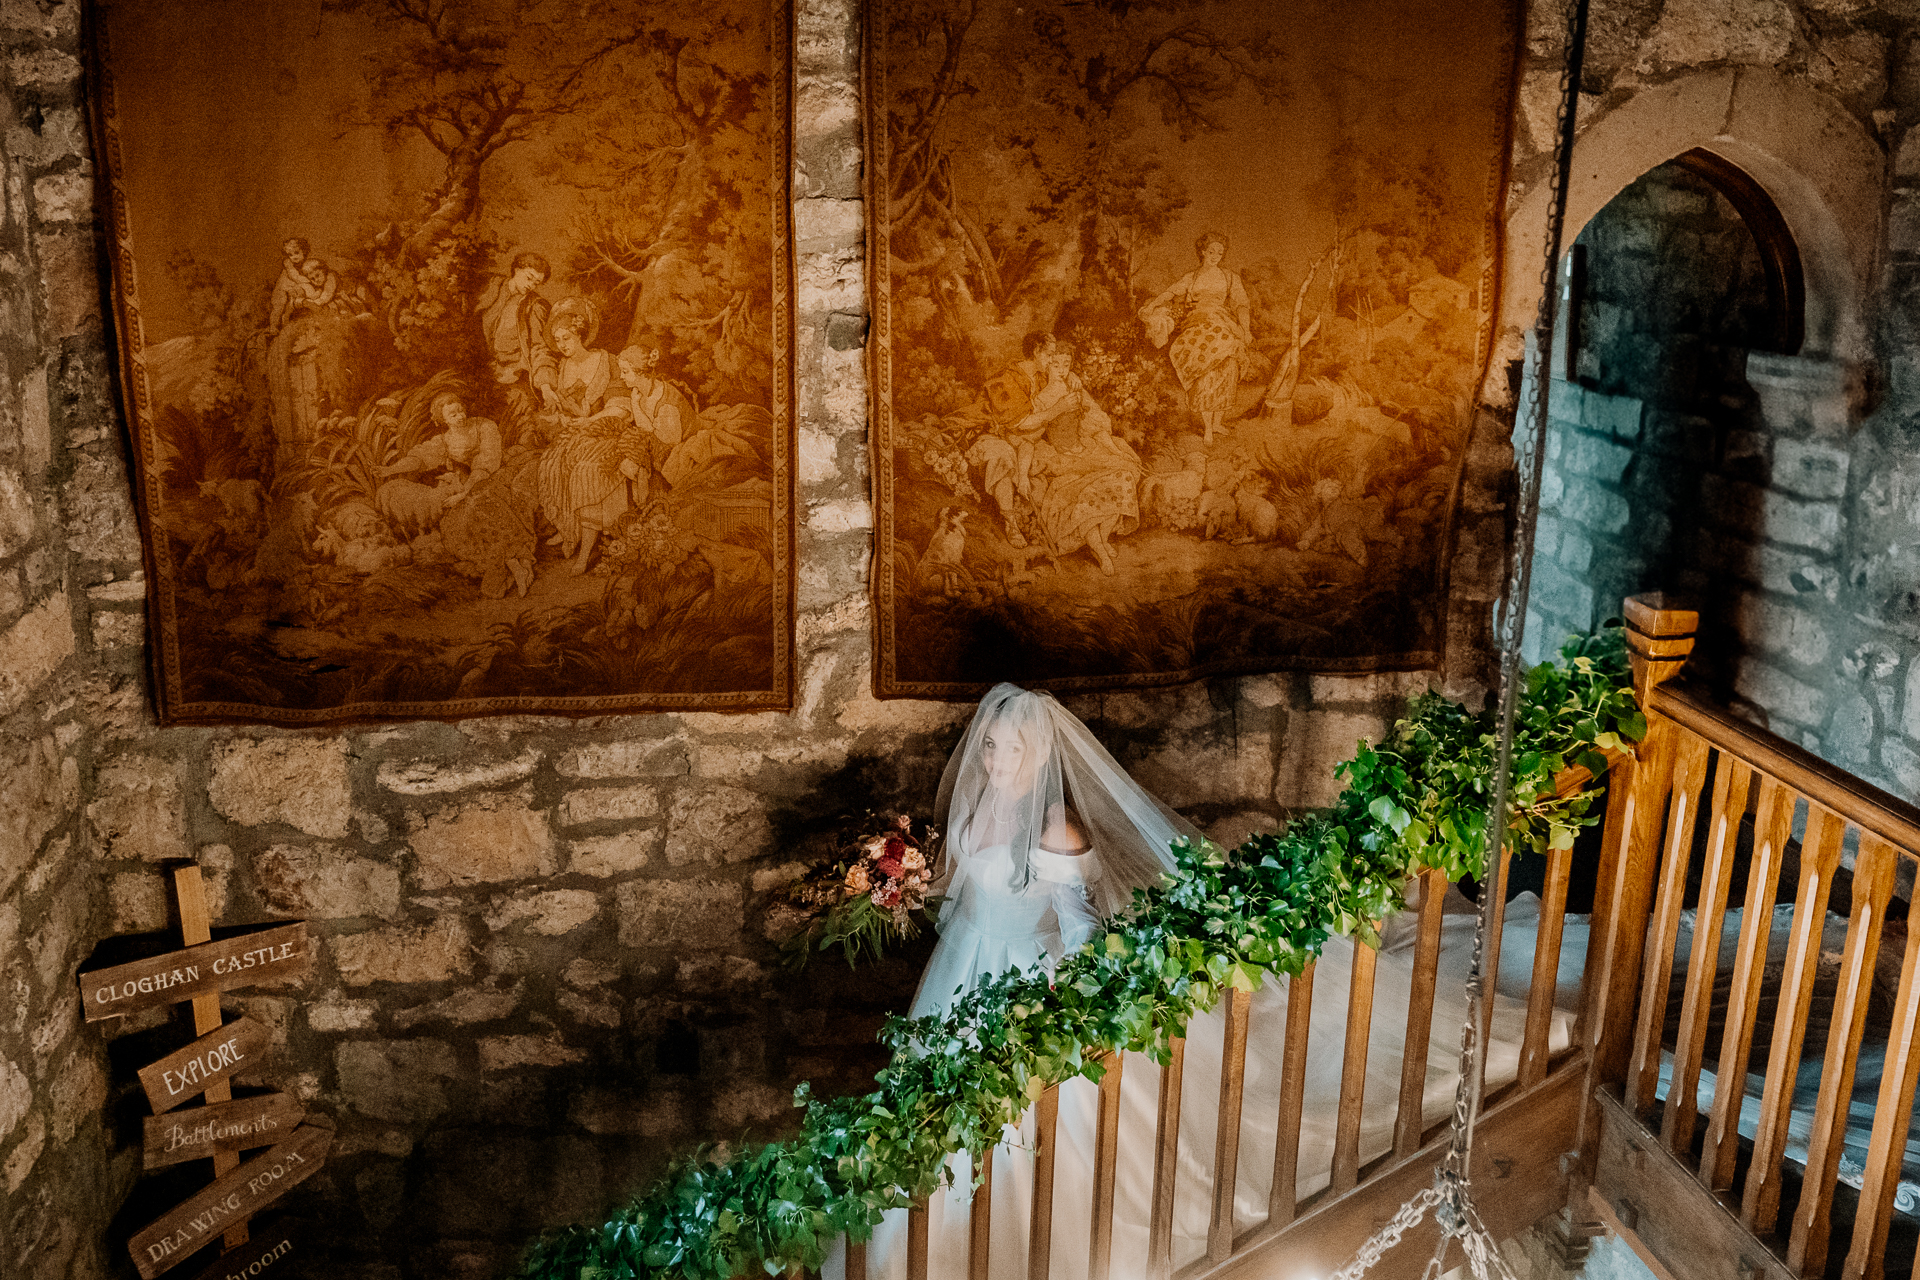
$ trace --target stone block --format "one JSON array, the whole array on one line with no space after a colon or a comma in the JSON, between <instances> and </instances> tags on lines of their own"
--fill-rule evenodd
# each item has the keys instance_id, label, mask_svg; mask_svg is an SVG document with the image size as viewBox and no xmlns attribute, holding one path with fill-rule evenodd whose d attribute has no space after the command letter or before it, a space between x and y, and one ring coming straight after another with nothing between
<instances>
[{"instance_id":1,"label":"stone block","mask_svg":"<svg viewBox=\"0 0 1920 1280\"><path fill-rule=\"evenodd\" d=\"M1829 724L1825 738L1830 758L1859 771L1870 762L1874 745L1876 725L1873 707L1859 693L1849 691L1842 695Z\"/></svg>"},{"instance_id":2,"label":"stone block","mask_svg":"<svg viewBox=\"0 0 1920 1280\"><path fill-rule=\"evenodd\" d=\"M91 619L91 640L94 648L101 651L140 647L146 640L145 614L138 612L95 612Z\"/></svg>"},{"instance_id":3,"label":"stone block","mask_svg":"<svg viewBox=\"0 0 1920 1280\"><path fill-rule=\"evenodd\" d=\"M22 1138L0 1170L0 1178L4 1178L7 1194L11 1196L17 1193L44 1150L47 1128L42 1115L36 1111L27 1115Z\"/></svg>"},{"instance_id":4,"label":"stone block","mask_svg":"<svg viewBox=\"0 0 1920 1280\"><path fill-rule=\"evenodd\" d=\"M1635 456L1633 450L1596 435L1580 432L1568 436L1560 466L1570 473L1585 476L1611 484L1619 484Z\"/></svg>"},{"instance_id":5,"label":"stone block","mask_svg":"<svg viewBox=\"0 0 1920 1280\"><path fill-rule=\"evenodd\" d=\"M1335 764L1352 757L1360 740L1381 741L1390 728L1390 718L1384 714L1316 710L1290 717L1289 730L1281 748L1273 794L1275 802L1287 808L1331 806L1344 784L1333 772Z\"/></svg>"},{"instance_id":6,"label":"stone block","mask_svg":"<svg viewBox=\"0 0 1920 1280\"><path fill-rule=\"evenodd\" d=\"M1910 738L1920 741L1920 657L1911 660L1904 684L1901 714L1901 730Z\"/></svg>"},{"instance_id":7,"label":"stone block","mask_svg":"<svg viewBox=\"0 0 1920 1280\"><path fill-rule=\"evenodd\" d=\"M556 1000L562 1009L577 1021L587 1025L612 1028L620 1025L622 1018L621 1008L616 1003L595 1000L571 991L560 991Z\"/></svg>"},{"instance_id":8,"label":"stone block","mask_svg":"<svg viewBox=\"0 0 1920 1280\"><path fill-rule=\"evenodd\" d=\"M594 893L581 890L555 890L519 898L496 899L486 918L488 928L498 932L524 920L527 932L545 936L561 936L591 921L599 910L600 900Z\"/></svg>"},{"instance_id":9,"label":"stone block","mask_svg":"<svg viewBox=\"0 0 1920 1280\"><path fill-rule=\"evenodd\" d=\"M86 453L79 458L72 477L62 489L62 524L68 549L83 559L110 564L137 564L141 556L125 468L117 460ZM98 289L89 261L89 288Z\"/></svg>"},{"instance_id":10,"label":"stone block","mask_svg":"<svg viewBox=\"0 0 1920 1280\"><path fill-rule=\"evenodd\" d=\"M1771 480L1772 487L1805 497L1820 499L1836 499L1845 496L1850 462L1848 451L1817 440L1780 438L1775 446Z\"/></svg>"},{"instance_id":11,"label":"stone block","mask_svg":"<svg viewBox=\"0 0 1920 1280\"><path fill-rule=\"evenodd\" d=\"M602 822L632 822L659 817L661 812L658 790L652 786L644 785L624 788L599 788L571 791L562 799L560 810L560 823L564 828Z\"/></svg>"},{"instance_id":12,"label":"stone block","mask_svg":"<svg viewBox=\"0 0 1920 1280\"><path fill-rule=\"evenodd\" d=\"M1588 392L1582 423L1595 431L1604 431L1621 440L1635 440L1641 433L1645 407L1643 400L1633 397L1611 396Z\"/></svg>"},{"instance_id":13,"label":"stone block","mask_svg":"<svg viewBox=\"0 0 1920 1280\"><path fill-rule=\"evenodd\" d=\"M1617 534L1627 530L1632 518L1629 503L1623 495L1589 482L1569 481L1559 504L1561 512L1569 522L1580 525L1593 534Z\"/></svg>"},{"instance_id":14,"label":"stone block","mask_svg":"<svg viewBox=\"0 0 1920 1280\"><path fill-rule=\"evenodd\" d=\"M568 1046L557 1036L513 1035L481 1038L478 1045L482 1071L506 1070L521 1067L556 1067L580 1061L586 1056L583 1050Z\"/></svg>"},{"instance_id":15,"label":"stone block","mask_svg":"<svg viewBox=\"0 0 1920 1280\"><path fill-rule=\"evenodd\" d=\"M679 776L690 772L685 739L677 737L620 741L585 745L571 749L561 756L556 767L561 776L590 779L604 779Z\"/></svg>"},{"instance_id":16,"label":"stone block","mask_svg":"<svg viewBox=\"0 0 1920 1280\"><path fill-rule=\"evenodd\" d=\"M1161 748L1128 761L1128 769L1147 788L1166 803L1178 807L1205 804L1245 803L1250 799L1272 795L1278 765L1273 735L1265 732L1244 732L1229 737L1206 734L1168 737Z\"/></svg>"},{"instance_id":17,"label":"stone block","mask_svg":"<svg viewBox=\"0 0 1920 1280\"><path fill-rule=\"evenodd\" d=\"M1805 667L1819 667L1827 662L1832 650L1832 642L1825 621L1819 616L1758 593L1746 593L1740 598L1735 617L1735 624L1745 647L1766 655L1782 657Z\"/></svg>"},{"instance_id":18,"label":"stone block","mask_svg":"<svg viewBox=\"0 0 1920 1280\"><path fill-rule=\"evenodd\" d=\"M682 881L627 881L616 889L620 944L628 949L684 946L714 948L729 946L738 936L743 924L742 888L738 883L706 879Z\"/></svg>"},{"instance_id":19,"label":"stone block","mask_svg":"<svg viewBox=\"0 0 1920 1280\"><path fill-rule=\"evenodd\" d=\"M25 703L29 697L74 652L75 638L70 603L62 591L48 598L0 635L0 716L9 715Z\"/></svg>"},{"instance_id":20,"label":"stone block","mask_svg":"<svg viewBox=\"0 0 1920 1280\"><path fill-rule=\"evenodd\" d=\"M353 856L338 848L277 844L253 858L255 884L264 900L277 911L313 920L370 917L392 920L400 914L400 877L392 865Z\"/></svg>"},{"instance_id":21,"label":"stone block","mask_svg":"<svg viewBox=\"0 0 1920 1280\"><path fill-rule=\"evenodd\" d=\"M449 1106L441 1081L455 1078L460 1074L453 1048L442 1042L431 1040L370 1040L345 1042L336 1047L335 1058L341 1097L348 1109L371 1118L401 1124L426 1124L441 1115Z\"/></svg>"},{"instance_id":22,"label":"stone block","mask_svg":"<svg viewBox=\"0 0 1920 1280\"><path fill-rule=\"evenodd\" d=\"M25 1119L31 1106L33 1091L25 1072L12 1062L0 1057L0 1144L11 1138L14 1129Z\"/></svg>"},{"instance_id":23,"label":"stone block","mask_svg":"<svg viewBox=\"0 0 1920 1280\"><path fill-rule=\"evenodd\" d=\"M488 793L463 805L446 808L422 820L416 817L409 841L416 858L415 882L428 889L550 876L555 871L554 840L545 814L529 808L525 795Z\"/></svg>"},{"instance_id":24,"label":"stone block","mask_svg":"<svg viewBox=\"0 0 1920 1280\"><path fill-rule=\"evenodd\" d=\"M1880 753L1881 761L1886 770L1898 784L1904 798L1911 802L1920 802L1920 753L1916 753L1907 743L1890 736L1882 742Z\"/></svg>"},{"instance_id":25,"label":"stone block","mask_svg":"<svg viewBox=\"0 0 1920 1280\"><path fill-rule=\"evenodd\" d=\"M1831 553L1838 548L1841 535L1841 513L1835 503L1801 501L1769 490L1761 498L1761 519L1757 532L1768 539L1790 545L1810 547Z\"/></svg>"},{"instance_id":26,"label":"stone block","mask_svg":"<svg viewBox=\"0 0 1920 1280\"><path fill-rule=\"evenodd\" d=\"M567 869L573 873L603 878L640 870L659 847L664 834L658 826L608 836L587 838L572 842Z\"/></svg>"},{"instance_id":27,"label":"stone block","mask_svg":"<svg viewBox=\"0 0 1920 1280\"><path fill-rule=\"evenodd\" d=\"M1735 682L1736 692L1766 712L1770 718L1784 719L1809 728L1819 725L1826 717L1827 703L1825 694L1758 658L1744 657L1739 662Z\"/></svg>"},{"instance_id":28,"label":"stone block","mask_svg":"<svg viewBox=\"0 0 1920 1280\"><path fill-rule=\"evenodd\" d=\"M306 1005L307 1024L314 1032L331 1033L368 1029L374 1026L378 1005L375 1001L330 999Z\"/></svg>"},{"instance_id":29,"label":"stone block","mask_svg":"<svg viewBox=\"0 0 1920 1280\"><path fill-rule=\"evenodd\" d=\"M824 534L856 532L871 529L873 522L871 505L863 498L857 499L838 499L813 504L808 508L805 526L810 533Z\"/></svg>"},{"instance_id":30,"label":"stone block","mask_svg":"<svg viewBox=\"0 0 1920 1280\"><path fill-rule=\"evenodd\" d=\"M108 934L113 935L148 932L166 928L171 918L167 878L150 870L140 872L112 876L107 880Z\"/></svg>"},{"instance_id":31,"label":"stone block","mask_svg":"<svg viewBox=\"0 0 1920 1280\"><path fill-rule=\"evenodd\" d=\"M471 973L474 953L459 917L444 916L418 928L389 928L333 937L330 944L340 977L348 986L365 986L375 982L415 983L444 981Z\"/></svg>"},{"instance_id":32,"label":"stone block","mask_svg":"<svg viewBox=\"0 0 1920 1280\"><path fill-rule=\"evenodd\" d=\"M1555 563L1536 561L1533 572L1531 599L1540 610L1569 620L1590 619L1594 616L1594 592L1592 586L1576 578ZM1591 624L1582 622L1581 627Z\"/></svg>"},{"instance_id":33,"label":"stone block","mask_svg":"<svg viewBox=\"0 0 1920 1280\"><path fill-rule=\"evenodd\" d=\"M815 253L860 243L864 230L863 205L861 201L826 198L807 198L794 201L793 212L796 249L800 254Z\"/></svg>"},{"instance_id":34,"label":"stone block","mask_svg":"<svg viewBox=\"0 0 1920 1280\"><path fill-rule=\"evenodd\" d=\"M154 756L121 756L97 769L93 801L87 807L88 828L95 854L115 858L133 858L153 861L189 857L183 792L176 763Z\"/></svg>"},{"instance_id":35,"label":"stone block","mask_svg":"<svg viewBox=\"0 0 1920 1280\"><path fill-rule=\"evenodd\" d=\"M1570 574L1583 575L1593 566L1594 545L1591 539L1576 527L1570 526L1564 531L1555 560Z\"/></svg>"},{"instance_id":36,"label":"stone block","mask_svg":"<svg viewBox=\"0 0 1920 1280\"><path fill-rule=\"evenodd\" d=\"M381 763L376 778L382 788L404 795L431 795L498 786L525 778L538 767L543 755L538 748L529 748L513 759L482 763L440 762L423 760Z\"/></svg>"},{"instance_id":37,"label":"stone block","mask_svg":"<svg viewBox=\"0 0 1920 1280\"><path fill-rule=\"evenodd\" d=\"M647 1104L636 1105L636 1100L630 1093L606 1089L594 1088L575 1094L569 1106L569 1119L576 1125L590 1133L601 1135L639 1135L647 1132L646 1124Z\"/></svg>"},{"instance_id":38,"label":"stone block","mask_svg":"<svg viewBox=\"0 0 1920 1280\"><path fill-rule=\"evenodd\" d=\"M349 787L347 744L343 737L321 738L277 738L229 741L214 748L209 798L217 812L244 825L283 823L315 837L342 839L348 836L352 807Z\"/></svg>"},{"instance_id":39,"label":"stone block","mask_svg":"<svg viewBox=\"0 0 1920 1280\"><path fill-rule=\"evenodd\" d=\"M89 222L93 216L94 179L90 166L83 166L42 176L33 183L34 206L38 217L44 222Z\"/></svg>"},{"instance_id":40,"label":"stone block","mask_svg":"<svg viewBox=\"0 0 1920 1280\"><path fill-rule=\"evenodd\" d=\"M519 1006L524 993L524 981L505 988L497 979L492 984L462 988L442 1000L397 1011L392 1015L395 1026L402 1029L429 1022L444 1022L463 1026L500 1020L511 1016Z\"/></svg>"},{"instance_id":41,"label":"stone block","mask_svg":"<svg viewBox=\"0 0 1920 1280\"><path fill-rule=\"evenodd\" d=\"M679 866L697 862L725 864L757 858L769 851L772 835L764 800L753 792L730 786L710 786L697 789L683 789L675 798L666 828L665 851L668 865Z\"/></svg>"},{"instance_id":42,"label":"stone block","mask_svg":"<svg viewBox=\"0 0 1920 1280\"><path fill-rule=\"evenodd\" d=\"M587 989L598 987L614 981L620 976L619 969L614 965L581 957L569 961L562 973L564 981L573 987Z\"/></svg>"},{"instance_id":43,"label":"stone block","mask_svg":"<svg viewBox=\"0 0 1920 1280\"><path fill-rule=\"evenodd\" d=\"M713 1116L722 1131L734 1132L752 1126L761 1126L779 1121L793 1112L795 1106L791 1090L779 1086L749 1081L729 1089L715 1099Z\"/></svg>"}]
</instances>

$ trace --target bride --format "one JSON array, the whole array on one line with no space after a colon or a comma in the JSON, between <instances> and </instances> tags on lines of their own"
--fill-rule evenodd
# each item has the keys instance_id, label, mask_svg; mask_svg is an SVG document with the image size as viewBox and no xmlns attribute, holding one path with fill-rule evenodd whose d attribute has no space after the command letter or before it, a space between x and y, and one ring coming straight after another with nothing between
<instances>
[{"instance_id":1,"label":"bride","mask_svg":"<svg viewBox=\"0 0 1920 1280\"><path fill-rule=\"evenodd\" d=\"M945 1013L968 989L1010 968L1053 967L1175 866L1170 847L1178 837L1198 841L1202 833L1135 783L1081 722L1048 694L1001 684L987 693L942 776L934 820L948 835L940 936L910 1010L914 1017ZM1175 1270L1205 1253L1210 1218L1224 1019L1219 1008L1195 1018L1187 1029L1173 1223ZM1351 939L1333 938L1317 961L1296 1192L1303 1197L1328 1185L1353 951ZM1233 1221L1238 1235L1265 1220L1271 1183L1288 983L1274 981L1254 993ZM1126 1054L1123 1063L1110 1278L1145 1277L1160 1069L1146 1054ZM1079 1077L1059 1086L1049 1276L1069 1280L1087 1276L1099 1088ZM1036 1143L1031 1110L1018 1126L1007 1126L993 1155L988 1275L1026 1278ZM1422 1111L1427 1126L1443 1120L1452 1106L1457 1048L1473 908L1455 892L1445 924ZM1507 998L1508 980L1495 998L1487 1067L1490 1088L1517 1071L1533 925L1523 898L1509 905L1501 977L1517 980L1519 1000ZM1391 1148L1404 1042L1403 1019L1376 1015L1370 1030L1360 1143L1363 1162ZM950 1180L928 1204L930 1280L959 1280L969 1274L971 1156L961 1153L949 1160ZM1412 912L1387 922L1375 978L1376 1006L1405 1011L1412 990ZM865 1274L873 1280L904 1280L907 1274L907 1210L891 1210L873 1232ZM1569 1005L1577 985L1585 927L1570 921L1561 977ZM843 1240L834 1244L821 1275L845 1280ZM1555 1018L1552 1047L1567 1044L1568 1018Z\"/></svg>"}]
</instances>

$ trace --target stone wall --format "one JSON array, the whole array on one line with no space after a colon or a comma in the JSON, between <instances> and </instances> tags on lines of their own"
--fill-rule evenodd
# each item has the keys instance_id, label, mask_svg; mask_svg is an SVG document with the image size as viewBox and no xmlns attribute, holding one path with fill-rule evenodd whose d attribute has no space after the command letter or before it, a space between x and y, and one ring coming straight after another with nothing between
<instances>
[{"instance_id":1,"label":"stone wall","mask_svg":"<svg viewBox=\"0 0 1920 1280\"><path fill-rule=\"evenodd\" d=\"M217 924L304 917L321 940L321 960L301 984L234 993L224 1003L271 1028L276 1052L252 1081L290 1088L339 1136L327 1165L290 1203L335 1253L314 1275L494 1275L535 1230L603 1212L696 1143L775 1133L793 1121L792 1086L855 1090L882 1061L872 1036L885 1012L905 1008L927 947L855 976L826 960L800 978L782 972L770 933L773 894L837 816L878 804L925 810L968 707L872 699L866 574L870 545L863 352L826 340L832 319L864 312L855 11L846 0L801 3L798 46L799 452L799 694L792 714L494 719L315 732L155 727L145 689L140 555L104 325L80 66L79 0L0 0L7 77L4 222L0 222L0 769L0 968L11 997L0 1020L1 1272L12 1278L129 1275L123 1241L205 1171L138 1179L136 1068L185 1039L177 1014L81 1027L72 979L99 940L169 927L164 865L191 856L205 868ZM1070 703L1145 784L1229 842L1336 793L1330 768L1431 682L1473 698L1504 535L1500 493L1505 421L1482 413L1468 483L1448 672L1440 676L1226 678L1159 692L1080 697Z\"/></svg>"},{"instance_id":2,"label":"stone wall","mask_svg":"<svg viewBox=\"0 0 1920 1280\"><path fill-rule=\"evenodd\" d=\"M1761 349L1756 262L1727 205L1667 165L1623 190L1582 232L1588 279L1570 380L1556 384L1530 646L1540 654L1564 631L1615 611L1624 592L1663 588L1692 595L1704 612L1694 668L1723 703L1898 795L1920 800L1920 496L1920 388L1913 351L1920 320L1920 55L1914 16L1902 7L1682 2L1598 6L1581 110L1583 138L1606 138L1607 117L1672 85L1680 96L1694 67L1777 69L1820 92L1825 107L1882 148L1887 222L1832 229L1801 220L1802 255L1815 255L1846 235L1880 245L1859 348L1811 331L1807 349L1789 356ZM1831 283L1809 270L1809 316L1837 305Z\"/></svg>"}]
</instances>

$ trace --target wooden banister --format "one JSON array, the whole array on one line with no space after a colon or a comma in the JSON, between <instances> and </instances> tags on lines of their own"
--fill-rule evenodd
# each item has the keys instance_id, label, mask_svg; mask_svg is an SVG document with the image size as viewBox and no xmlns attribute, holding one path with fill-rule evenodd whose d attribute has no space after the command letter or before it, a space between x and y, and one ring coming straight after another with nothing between
<instances>
[{"instance_id":1,"label":"wooden banister","mask_svg":"<svg viewBox=\"0 0 1920 1280\"><path fill-rule=\"evenodd\" d=\"M1647 710L1676 722L1857 826L1901 848L1920 852L1920 809L1813 755L1804 749L1713 704L1698 687L1683 679L1654 688Z\"/></svg>"},{"instance_id":2,"label":"wooden banister","mask_svg":"<svg viewBox=\"0 0 1920 1280\"><path fill-rule=\"evenodd\" d=\"M1051 1255L1059 1100L1059 1084L1044 1089L1035 1108L1035 1159L1031 1210L1029 1224L1028 1280L1049 1280Z\"/></svg>"},{"instance_id":3,"label":"wooden banister","mask_svg":"<svg viewBox=\"0 0 1920 1280\"><path fill-rule=\"evenodd\" d=\"M1298 1206L1298 1166L1316 962L1309 962L1301 973L1288 979L1288 1000L1274 1166L1269 1203L1269 1223L1277 1225L1289 1224L1295 1219Z\"/></svg>"}]
</instances>

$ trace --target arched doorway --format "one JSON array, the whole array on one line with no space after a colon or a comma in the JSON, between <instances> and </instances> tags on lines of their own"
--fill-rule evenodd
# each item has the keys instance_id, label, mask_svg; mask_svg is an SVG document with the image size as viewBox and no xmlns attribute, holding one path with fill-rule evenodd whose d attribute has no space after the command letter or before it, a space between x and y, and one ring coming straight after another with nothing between
<instances>
[{"instance_id":1,"label":"arched doorway","mask_svg":"<svg viewBox=\"0 0 1920 1280\"><path fill-rule=\"evenodd\" d=\"M1746 372L1750 352L1797 353L1805 331L1805 287L1798 247L1771 197L1744 170L1712 152L1695 148L1649 170L1619 192L1580 231L1563 264L1563 318L1554 351L1550 430L1528 626L1530 657L1544 657L1571 631L1588 629L1616 612L1624 596L1647 590L1681 591L1699 599L1708 620L1726 630L1743 609L1735 575L1728 574L1728 540L1747 541L1754 498L1771 480L1773 441ZM1705 635L1696 670L1732 696L1734 647Z\"/></svg>"}]
</instances>

